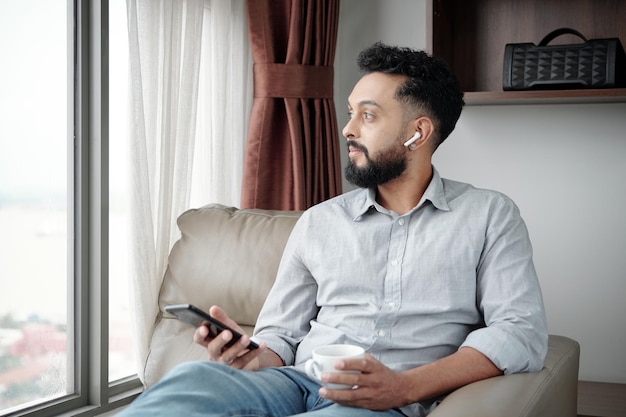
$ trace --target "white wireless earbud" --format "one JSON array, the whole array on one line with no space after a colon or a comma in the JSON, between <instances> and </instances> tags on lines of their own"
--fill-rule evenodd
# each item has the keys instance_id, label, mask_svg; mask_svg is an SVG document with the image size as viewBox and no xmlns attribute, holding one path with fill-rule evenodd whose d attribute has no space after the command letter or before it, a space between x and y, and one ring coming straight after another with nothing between
<instances>
[{"instance_id":1,"label":"white wireless earbud","mask_svg":"<svg viewBox=\"0 0 626 417\"><path fill-rule=\"evenodd\" d=\"M421 133L418 131L416 131L414 135L403 144L406 148L407 147L411 146L411 149L413 149L417 146L413 143L416 141L421 138Z\"/></svg>"}]
</instances>

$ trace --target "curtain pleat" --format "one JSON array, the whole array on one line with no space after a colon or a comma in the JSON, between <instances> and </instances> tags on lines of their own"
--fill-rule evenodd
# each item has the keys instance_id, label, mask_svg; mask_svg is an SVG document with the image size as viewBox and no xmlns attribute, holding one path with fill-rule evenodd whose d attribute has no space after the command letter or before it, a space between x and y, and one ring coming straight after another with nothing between
<instances>
[{"instance_id":1,"label":"curtain pleat","mask_svg":"<svg viewBox=\"0 0 626 417\"><path fill-rule=\"evenodd\" d=\"M242 186L241 206L247 208L302 210L341 193L341 180L338 132L333 96L333 69L337 35L339 0L249 0L247 4L250 40L254 62L254 98L247 139Z\"/></svg>"}]
</instances>

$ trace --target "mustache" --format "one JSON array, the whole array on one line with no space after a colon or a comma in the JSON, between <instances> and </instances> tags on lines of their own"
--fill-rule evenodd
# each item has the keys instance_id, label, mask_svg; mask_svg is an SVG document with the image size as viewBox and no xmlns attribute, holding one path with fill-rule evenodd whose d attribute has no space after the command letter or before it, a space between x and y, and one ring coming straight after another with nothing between
<instances>
[{"instance_id":1,"label":"mustache","mask_svg":"<svg viewBox=\"0 0 626 417\"><path fill-rule=\"evenodd\" d=\"M353 140L349 140L348 142L347 140L347 145L348 149L350 148L354 148L359 150L363 152L365 154L363 155L369 156L368 149L363 145Z\"/></svg>"}]
</instances>

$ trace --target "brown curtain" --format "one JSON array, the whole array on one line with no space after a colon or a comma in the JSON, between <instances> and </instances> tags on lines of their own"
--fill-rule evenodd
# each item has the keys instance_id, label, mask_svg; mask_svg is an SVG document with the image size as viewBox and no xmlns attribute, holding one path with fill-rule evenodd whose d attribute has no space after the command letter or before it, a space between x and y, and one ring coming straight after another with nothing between
<instances>
[{"instance_id":1,"label":"brown curtain","mask_svg":"<svg viewBox=\"0 0 626 417\"><path fill-rule=\"evenodd\" d=\"M333 96L333 68L338 26L339 0L247 0L249 33L254 63L254 98L247 140L243 178L241 207L246 208L257 208L291 210L302 210L341 193L341 180L338 131Z\"/></svg>"}]
</instances>

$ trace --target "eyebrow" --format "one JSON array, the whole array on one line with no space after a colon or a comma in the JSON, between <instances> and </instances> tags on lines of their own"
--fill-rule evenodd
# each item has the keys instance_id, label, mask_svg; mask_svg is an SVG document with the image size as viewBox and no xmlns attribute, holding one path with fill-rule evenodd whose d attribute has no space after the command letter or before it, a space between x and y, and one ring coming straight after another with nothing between
<instances>
[{"instance_id":1,"label":"eyebrow","mask_svg":"<svg viewBox=\"0 0 626 417\"><path fill-rule=\"evenodd\" d=\"M380 108L380 106L376 101L372 100L363 100L357 103L357 107L361 107L367 105L372 105ZM350 103L348 101L348 107L350 107Z\"/></svg>"}]
</instances>

